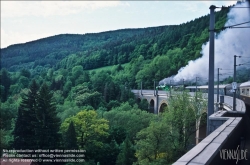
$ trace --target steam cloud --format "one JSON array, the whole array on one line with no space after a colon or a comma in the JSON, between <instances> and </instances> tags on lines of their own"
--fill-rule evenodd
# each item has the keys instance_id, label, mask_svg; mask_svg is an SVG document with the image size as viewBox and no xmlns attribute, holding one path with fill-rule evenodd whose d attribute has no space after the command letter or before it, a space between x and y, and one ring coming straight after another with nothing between
<instances>
[{"instance_id":1,"label":"steam cloud","mask_svg":"<svg viewBox=\"0 0 250 165\"><path fill-rule=\"evenodd\" d=\"M217 68L222 68L221 72L223 75L223 69L233 69L234 59L234 55L245 57L250 57L250 28L234 28L232 29L227 29L223 31L215 37L215 71L217 71ZM188 65L184 67L179 70L177 75L170 77L166 78L159 83L164 83L168 84L170 80L177 82L183 79L186 81L195 81L196 77L199 77L199 80L203 80L207 79L208 75L209 53L209 42L208 42L202 46L202 51L200 52L204 55L202 57L194 61L189 61ZM228 26L238 24L245 22L250 21L250 8L232 8L228 14L228 20L224 26ZM236 58L237 64L245 63L250 61L250 58ZM242 3L235 6L236 7L248 7L250 3ZM240 25L236 27L245 27L250 25L250 23L246 24Z\"/></svg>"}]
</instances>

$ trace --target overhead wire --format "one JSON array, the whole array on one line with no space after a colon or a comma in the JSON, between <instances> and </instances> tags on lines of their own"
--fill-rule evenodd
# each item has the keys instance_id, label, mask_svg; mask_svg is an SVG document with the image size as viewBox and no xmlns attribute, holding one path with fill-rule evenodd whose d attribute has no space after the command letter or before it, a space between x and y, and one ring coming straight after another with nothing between
<instances>
[{"instance_id":1,"label":"overhead wire","mask_svg":"<svg viewBox=\"0 0 250 165\"><path fill-rule=\"evenodd\" d=\"M228 28L250 28L250 26L244 27L234 27L237 26L245 24L250 23L250 21L246 21L248 22L245 22L233 25L227 26L225 26L219 29L214 29L214 31L224 30Z\"/></svg>"},{"instance_id":2,"label":"overhead wire","mask_svg":"<svg viewBox=\"0 0 250 165\"><path fill-rule=\"evenodd\" d=\"M245 24L250 23L250 21L246 21L248 22L245 22L233 25L223 27L219 29L215 29L212 31L218 32L216 31L224 30L228 28L250 28L250 26L242 27L234 27L237 26ZM224 9L229 8L250 8L250 7L227 7L224 6L220 7L215 7L218 8Z\"/></svg>"},{"instance_id":3,"label":"overhead wire","mask_svg":"<svg viewBox=\"0 0 250 165\"><path fill-rule=\"evenodd\" d=\"M241 63L244 64L250 64L250 60L249 62Z\"/></svg>"},{"instance_id":4,"label":"overhead wire","mask_svg":"<svg viewBox=\"0 0 250 165\"><path fill-rule=\"evenodd\" d=\"M231 7L234 8L250 8L250 7Z\"/></svg>"},{"instance_id":5,"label":"overhead wire","mask_svg":"<svg viewBox=\"0 0 250 165\"><path fill-rule=\"evenodd\" d=\"M228 27L232 27L245 24L250 23L250 21L246 21L248 22L245 22L233 25L229 26L225 26Z\"/></svg>"},{"instance_id":6,"label":"overhead wire","mask_svg":"<svg viewBox=\"0 0 250 165\"><path fill-rule=\"evenodd\" d=\"M235 73L224 73L222 74L225 75L229 75L230 74L230 75Z\"/></svg>"},{"instance_id":7,"label":"overhead wire","mask_svg":"<svg viewBox=\"0 0 250 165\"><path fill-rule=\"evenodd\" d=\"M218 8L224 9L227 8L250 8L250 7L236 7L232 6L234 7L228 6L229 7L223 6L221 7L215 7Z\"/></svg>"},{"instance_id":8,"label":"overhead wire","mask_svg":"<svg viewBox=\"0 0 250 165\"><path fill-rule=\"evenodd\" d=\"M232 29L235 28L250 28L250 26L245 26L247 27L228 27Z\"/></svg>"},{"instance_id":9,"label":"overhead wire","mask_svg":"<svg viewBox=\"0 0 250 165\"><path fill-rule=\"evenodd\" d=\"M215 8L227 9L228 8L250 8L250 6L246 7L242 7L230 6L226 6L218 7L216 6Z\"/></svg>"}]
</instances>

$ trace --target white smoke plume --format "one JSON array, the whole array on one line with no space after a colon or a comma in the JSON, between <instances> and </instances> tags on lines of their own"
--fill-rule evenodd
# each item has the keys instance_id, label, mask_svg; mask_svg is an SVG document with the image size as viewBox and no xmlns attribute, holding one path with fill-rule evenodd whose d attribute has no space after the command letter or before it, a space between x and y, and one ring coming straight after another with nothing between
<instances>
[{"instance_id":1,"label":"white smoke plume","mask_svg":"<svg viewBox=\"0 0 250 165\"><path fill-rule=\"evenodd\" d=\"M234 55L241 56L243 57L241 58L236 58L237 64L240 64L245 62L250 61L250 28L230 28L223 31L215 37L215 77L217 74L217 68L222 68L221 73L229 71L225 69L233 69L234 59ZM179 70L177 75L167 78L161 81L161 83L165 83L169 84L170 80L177 82L183 79L186 81L195 81L196 77L200 79L206 80L208 76L209 54L209 42L208 42L202 46L202 57L194 61L189 61L188 65L184 67ZM228 14L228 20L224 26L229 26L246 22L250 21L250 8L232 8ZM235 7L249 7L249 3L243 3L235 5ZM240 25L236 27L243 27L250 26L250 23ZM247 58L242 58L244 57L249 57ZM233 70L230 71L233 72Z\"/></svg>"}]
</instances>

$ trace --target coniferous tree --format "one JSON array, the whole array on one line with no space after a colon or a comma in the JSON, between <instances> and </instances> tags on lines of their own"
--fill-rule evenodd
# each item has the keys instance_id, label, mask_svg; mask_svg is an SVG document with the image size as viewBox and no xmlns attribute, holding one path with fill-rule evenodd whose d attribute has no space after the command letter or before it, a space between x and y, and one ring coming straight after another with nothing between
<instances>
[{"instance_id":1,"label":"coniferous tree","mask_svg":"<svg viewBox=\"0 0 250 165\"><path fill-rule=\"evenodd\" d=\"M106 81L104 89L104 95L103 93L104 99L105 102L109 102L109 98L108 95L109 93L108 89L109 91L108 87L108 83Z\"/></svg>"},{"instance_id":2,"label":"coniferous tree","mask_svg":"<svg viewBox=\"0 0 250 165\"><path fill-rule=\"evenodd\" d=\"M109 87L108 90L109 97L109 101L117 99L116 98L116 89L115 85L113 81L111 81L108 86Z\"/></svg>"},{"instance_id":3,"label":"coniferous tree","mask_svg":"<svg viewBox=\"0 0 250 165\"><path fill-rule=\"evenodd\" d=\"M0 81L0 86L1 84L4 88L2 92L1 90L1 101L4 102L7 100L10 86L11 84L11 80L8 72L5 68L1 70Z\"/></svg>"},{"instance_id":4,"label":"coniferous tree","mask_svg":"<svg viewBox=\"0 0 250 165\"><path fill-rule=\"evenodd\" d=\"M71 121L67 131L65 134L65 149L76 149L78 148L77 144L77 140L76 135L74 123Z\"/></svg>"},{"instance_id":5,"label":"coniferous tree","mask_svg":"<svg viewBox=\"0 0 250 165\"><path fill-rule=\"evenodd\" d=\"M36 118L36 114L38 103L37 104L38 94L38 90L39 88L35 80L33 80L31 85L30 86L28 94L26 94L23 98L18 111L18 114L13 133L14 137L14 148L24 148L29 149L36 148L35 127L37 121Z\"/></svg>"},{"instance_id":6,"label":"coniferous tree","mask_svg":"<svg viewBox=\"0 0 250 165\"><path fill-rule=\"evenodd\" d=\"M38 123L36 127L36 133L38 140L38 147L42 149L54 149L59 147L60 143L60 137L59 132L58 134L60 124L60 120L56 115L56 107L53 101L52 100L53 94L49 91L49 87L45 84L43 84L39 92L38 102L38 106L37 117Z\"/></svg>"},{"instance_id":7,"label":"coniferous tree","mask_svg":"<svg viewBox=\"0 0 250 165\"><path fill-rule=\"evenodd\" d=\"M26 126L23 124L27 124L25 123L24 123L22 111L21 109L18 109L18 114L15 125L14 132L13 130L14 138L13 147L16 149L20 149L24 147L25 146L27 146L26 142L28 142L25 139L24 134L25 136L25 131L24 131Z\"/></svg>"}]
</instances>

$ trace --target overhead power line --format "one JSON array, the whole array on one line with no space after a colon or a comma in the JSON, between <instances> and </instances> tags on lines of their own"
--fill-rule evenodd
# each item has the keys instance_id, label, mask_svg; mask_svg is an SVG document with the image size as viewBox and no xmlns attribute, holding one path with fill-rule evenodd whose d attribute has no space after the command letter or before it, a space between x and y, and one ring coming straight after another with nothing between
<instances>
[{"instance_id":1,"label":"overhead power line","mask_svg":"<svg viewBox=\"0 0 250 165\"><path fill-rule=\"evenodd\" d=\"M250 21L246 21L248 22L245 22L233 25L227 27L232 27L244 24L249 23L250 23Z\"/></svg>"},{"instance_id":2,"label":"overhead power line","mask_svg":"<svg viewBox=\"0 0 250 165\"><path fill-rule=\"evenodd\" d=\"M248 27L230 27L233 28L250 28L250 26L246 26Z\"/></svg>"},{"instance_id":3,"label":"overhead power line","mask_svg":"<svg viewBox=\"0 0 250 165\"><path fill-rule=\"evenodd\" d=\"M233 25L223 27L219 29L215 29L211 30L210 29L207 31L211 32L210 31L218 32L222 30L224 30L228 28L231 28L229 29L234 28L250 28L250 26L242 27L234 27L237 26L245 24L250 23L250 21L246 21L248 22L245 22Z\"/></svg>"},{"instance_id":4,"label":"overhead power line","mask_svg":"<svg viewBox=\"0 0 250 165\"><path fill-rule=\"evenodd\" d=\"M217 7L216 5L216 8L226 9L229 8L240 8L238 9L243 8L250 8L250 7L239 7L231 6L225 7L227 6Z\"/></svg>"},{"instance_id":5,"label":"overhead power line","mask_svg":"<svg viewBox=\"0 0 250 165\"><path fill-rule=\"evenodd\" d=\"M250 61L246 62L242 64L250 64Z\"/></svg>"},{"instance_id":6,"label":"overhead power line","mask_svg":"<svg viewBox=\"0 0 250 165\"><path fill-rule=\"evenodd\" d=\"M209 30L210 31L215 31L216 32L227 29L227 28L231 28L229 29L234 28L250 28L250 26L242 27L234 27L237 26L245 24L250 23L250 21L246 21L248 22L245 22L233 25L223 27L219 29Z\"/></svg>"},{"instance_id":7,"label":"overhead power line","mask_svg":"<svg viewBox=\"0 0 250 165\"><path fill-rule=\"evenodd\" d=\"M223 30L227 28L247 28L247 27L235 27L235 26L243 25L244 24L250 23L250 21L244 22L243 23L235 24L236 25L226 26L221 28ZM249 27L248 28L249 28Z\"/></svg>"}]
</instances>

